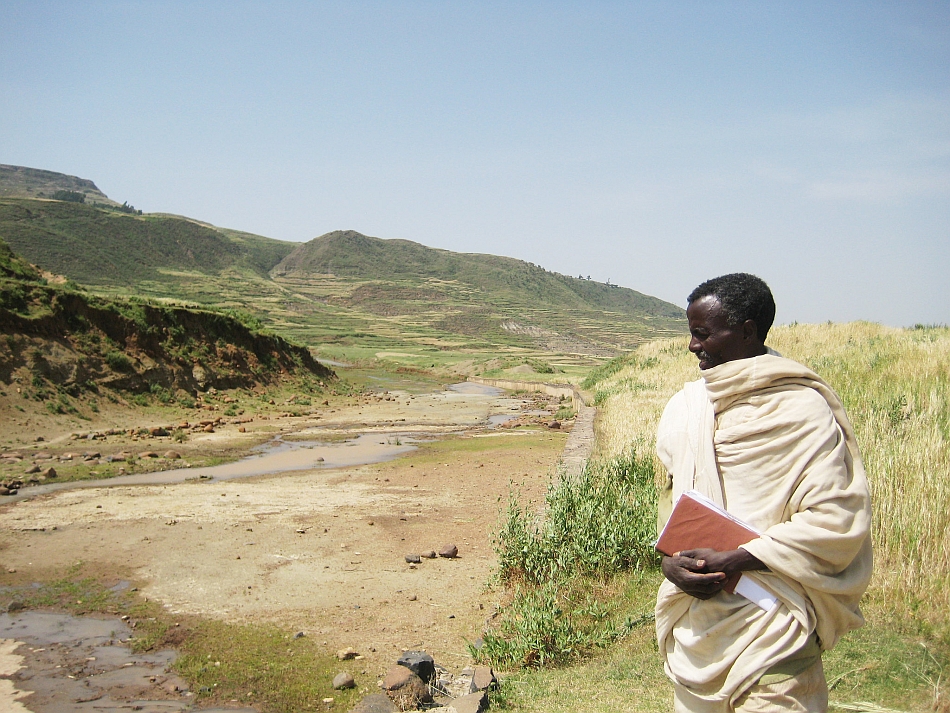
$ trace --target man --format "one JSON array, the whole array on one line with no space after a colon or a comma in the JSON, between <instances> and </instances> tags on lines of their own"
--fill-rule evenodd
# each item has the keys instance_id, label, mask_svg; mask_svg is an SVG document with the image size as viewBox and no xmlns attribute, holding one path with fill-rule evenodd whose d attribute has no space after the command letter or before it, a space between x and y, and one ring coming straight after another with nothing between
<instances>
[{"instance_id":1,"label":"man","mask_svg":"<svg viewBox=\"0 0 950 713\"><path fill-rule=\"evenodd\" d=\"M836 394L813 371L766 348L765 342L776 308L769 287L758 277L741 273L714 278L697 287L688 297L689 350L698 357L702 378L686 385L667 405L658 428L657 452L669 475L669 494L673 500L694 488L765 534L734 551L686 550L662 559L665 581L660 587L656 608L657 637L666 672L674 684L675 710L695 713L743 711L826 711L827 691L820 653L833 647L843 634L864 624L857 604L871 576L870 502L866 478L852 427ZM737 593L723 591L723 582L738 571L778 599L768 610Z\"/></svg>"}]
</instances>

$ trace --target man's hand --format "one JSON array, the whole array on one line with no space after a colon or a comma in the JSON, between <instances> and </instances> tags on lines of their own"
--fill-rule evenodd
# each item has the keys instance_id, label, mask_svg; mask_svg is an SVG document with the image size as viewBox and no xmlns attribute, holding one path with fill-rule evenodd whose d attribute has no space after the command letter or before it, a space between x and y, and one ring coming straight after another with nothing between
<instances>
[{"instance_id":1,"label":"man's hand","mask_svg":"<svg viewBox=\"0 0 950 713\"><path fill-rule=\"evenodd\" d=\"M767 569L763 563L744 549L739 549L728 551L718 551L711 549L698 549L679 552L670 557L664 557L662 561L662 570L666 578L687 594L703 600L708 599L716 595L730 576L738 572L749 570Z\"/></svg>"}]
</instances>

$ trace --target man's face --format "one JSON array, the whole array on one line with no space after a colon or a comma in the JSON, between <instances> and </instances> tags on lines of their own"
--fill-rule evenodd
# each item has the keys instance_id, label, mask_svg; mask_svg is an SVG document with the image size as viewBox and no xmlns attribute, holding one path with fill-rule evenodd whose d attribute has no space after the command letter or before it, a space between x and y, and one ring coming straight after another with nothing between
<instances>
[{"instance_id":1,"label":"man's face","mask_svg":"<svg viewBox=\"0 0 950 713\"><path fill-rule=\"evenodd\" d=\"M714 296L706 296L692 302L686 310L691 338L688 349L699 358L699 366L702 371L733 360L756 356L750 347L748 329L745 325L730 326L727 322L719 299Z\"/></svg>"}]
</instances>

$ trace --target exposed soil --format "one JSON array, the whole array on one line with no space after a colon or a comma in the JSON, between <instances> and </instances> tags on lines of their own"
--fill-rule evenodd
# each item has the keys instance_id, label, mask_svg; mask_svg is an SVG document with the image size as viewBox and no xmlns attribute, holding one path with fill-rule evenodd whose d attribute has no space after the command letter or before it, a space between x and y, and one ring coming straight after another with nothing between
<instances>
[{"instance_id":1,"label":"exposed soil","mask_svg":"<svg viewBox=\"0 0 950 713\"><path fill-rule=\"evenodd\" d=\"M538 401L502 398L484 387L413 394L395 390L373 398L353 399L309 417L276 416L247 422L243 434L233 426L189 439L184 458L199 457L203 448L244 452L279 433L326 441L373 432L384 445L410 436L432 439L393 461L340 468L318 467L225 481L206 479L159 485L132 485L64 490L14 502L0 501L0 584L23 586L83 560L87 571L129 575L144 595L172 612L233 621L270 621L316 638L331 651L351 646L365 656L361 667L374 682L404 649L425 649L448 667L467 661L466 641L477 639L495 610L497 593L486 589L494 559L490 540L514 482L529 497L540 498L564 446L565 433L550 429L494 429L489 416L538 409ZM408 565L404 555L437 551L447 543L458 546L459 557L427 559ZM97 446L103 452L129 446L118 436ZM55 452L72 444L65 438L42 445Z\"/></svg>"}]
</instances>

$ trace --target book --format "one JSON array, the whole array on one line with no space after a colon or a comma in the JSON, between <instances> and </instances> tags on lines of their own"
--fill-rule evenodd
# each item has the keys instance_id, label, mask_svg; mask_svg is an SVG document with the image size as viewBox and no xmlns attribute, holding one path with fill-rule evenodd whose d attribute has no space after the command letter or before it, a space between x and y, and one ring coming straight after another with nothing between
<instances>
[{"instance_id":1,"label":"book","mask_svg":"<svg viewBox=\"0 0 950 713\"><path fill-rule=\"evenodd\" d=\"M682 494L674 506L673 510L655 545L655 549L668 556L680 551L704 548L709 548L719 551L733 550L761 535L760 531L726 511L700 492L692 490ZM768 611L776 600L768 591L748 578L744 578L738 592ZM742 575L738 573L729 578L723 585L723 589L731 593L736 591Z\"/></svg>"}]
</instances>

